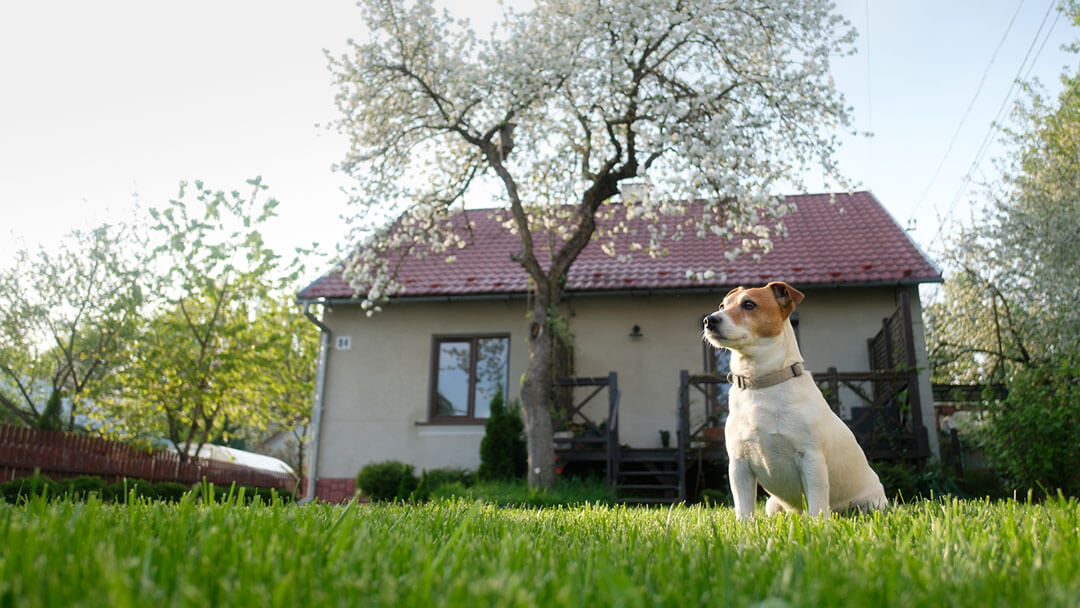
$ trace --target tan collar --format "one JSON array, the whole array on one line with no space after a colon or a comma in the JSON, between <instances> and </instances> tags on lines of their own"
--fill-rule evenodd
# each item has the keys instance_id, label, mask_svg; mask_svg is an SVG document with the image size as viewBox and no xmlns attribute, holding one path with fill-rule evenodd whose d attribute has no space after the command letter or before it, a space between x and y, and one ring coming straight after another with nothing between
<instances>
[{"instance_id":1,"label":"tan collar","mask_svg":"<svg viewBox=\"0 0 1080 608\"><path fill-rule=\"evenodd\" d=\"M754 377L737 375L730 373L727 375L727 379L730 384L741 389L759 389L773 386L802 375L804 370L801 361L794 364L772 373Z\"/></svg>"}]
</instances>

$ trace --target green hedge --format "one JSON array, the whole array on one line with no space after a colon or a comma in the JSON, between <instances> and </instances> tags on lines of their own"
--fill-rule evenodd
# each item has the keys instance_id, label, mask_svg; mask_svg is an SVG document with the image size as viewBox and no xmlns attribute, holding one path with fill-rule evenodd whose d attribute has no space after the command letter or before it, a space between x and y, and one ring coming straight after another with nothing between
<instances>
[{"instance_id":1,"label":"green hedge","mask_svg":"<svg viewBox=\"0 0 1080 608\"><path fill-rule=\"evenodd\" d=\"M163 482L154 484L138 479L127 479L111 484L96 476L79 476L57 482L43 476L37 475L0 483L0 499L13 504L24 503L34 497L42 497L48 500L61 500L84 501L94 495L104 502L123 503L140 500L149 500L178 503L186 494L192 493L195 498L202 498L203 488L212 488L215 502L221 502L230 497L230 488L217 487L212 484L201 484L191 487L175 482ZM271 503L276 498L284 502L294 502L294 495L287 491L253 487L233 486L231 495L238 498L243 490L244 503Z\"/></svg>"}]
</instances>

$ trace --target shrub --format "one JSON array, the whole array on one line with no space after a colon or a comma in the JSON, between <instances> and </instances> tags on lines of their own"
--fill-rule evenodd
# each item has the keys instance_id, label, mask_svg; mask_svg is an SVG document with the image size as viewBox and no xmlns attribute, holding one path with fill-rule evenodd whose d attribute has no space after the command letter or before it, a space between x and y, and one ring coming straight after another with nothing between
<instances>
[{"instance_id":1,"label":"shrub","mask_svg":"<svg viewBox=\"0 0 1080 608\"><path fill-rule=\"evenodd\" d=\"M215 484L204 481L196 484L191 488L192 496L199 502L207 503L214 502L220 503L225 501L228 497L229 493L229 488L215 486Z\"/></svg>"},{"instance_id":2,"label":"shrub","mask_svg":"<svg viewBox=\"0 0 1080 608\"><path fill-rule=\"evenodd\" d=\"M90 494L96 494L103 500L109 500L110 496L107 490L108 485L102 478L95 476L84 475L67 479L62 482L63 491L74 500L85 500L89 498Z\"/></svg>"},{"instance_id":3,"label":"shrub","mask_svg":"<svg viewBox=\"0 0 1080 608\"><path fill-rule=\"evenodd\" d=\"M152 490L154 494L153 498L162 502L177 503L190 491L189 487L183 484L176 482L160 482L152 486Z\"/></svg>"},{"instance_id":4,"label":"shrub","mask_svg":"<svg viewBox=\"0 0 1080 608\"><path fill-rule=\"evenodd\" d=\"M1070 495L1080 495L1080 389L1079 372L1067 364L1019 370L1007 383L1008 393L1004 401L989 410L982 425L975 429L975 440L1002 476L1022 490L1032 489L1039 493L1053 493L1057 488Z\"/></svg>"},{"instance_id":5,"label":"shrub","mask_svg":"<svg viewBox=\"0 0 1080 608\"><path fill-rule=\"evenodd\" d=\"M284 504L292 503L296 500L292 493L284 489L268 488L254 488L254 495L264 504L273 504L275 499Z\"/></svg>"},{"instance_id":6,"label":"shrub","mask_svg":"<svg viewBox=\"0 0 1080 608\"><path fill-rule=\"evenodd\" d=\"M498 390L492 400L490 406L490 416L485 425L485 434L480 447L480 466L476 476L482 481L521 479L525 474L527 465L527 456L526 441L523 434L524 426L519 414L520 406L515 400L509 408L505 407L501 390Z\"/></svg>"},{"instance_id":7,"label":"shrub","mask_svg":"<svg viewBox=\"0 0 1080 608\"><path fill-rule=\"evenodd\" d=\"M157 499L157 494L153 485L146 481L141 479L134 479L126 478L108 486L105 491L104 498L113 502L126 504L131 496L135 499Z\"/></svg>"},{"instance_id":8,"label":"shrub","mask_svg":"<svg viewBox=\"0 0 1080 608\"><path fill-rule=\"evenodd\" d=\"M947 495L960 496L962 493L955 479L935 460L918 468L911 463L903 462L874 461L870 466L876 472L884 488L886 495L891 502L906 502L921 498L941 497Z\"/></svg>"},{"instance_id":9,"label":"shrub","mask_svg":"<svg viewBox=\"0 0 1080 608\"><path fill-rule=\"evenodd\" d=\"M357 486L360 490L371 502L386 502L398 500L408 500L419 485L419 480L415 477L413 466L392 460L364 465L357 477Z\"/></svg>"},{"instance_id":10,"label":"shrub","mask_svg":"<svg viewBox=\"0 0 1080 608\"><path fill-rule=\"evenodd\" d=\"M473 471L463 468L444 467L425 471L427 482L429 486L433 490L442 486L453 483L460 483L465 487L469 487L475 484L475 475Z\"/></svg>"},{"instance_id":11,"label":"shrub","mask_svg":"<svg viewBox=\"0 0 1080 608\"><path fill-rule=\"evenodd\" d=\"M481 482L469 488L458 482L445 485L432 492L432 499L443 499L464 498L507 507L531 507L535 508L559 506L580 506L588 504L609 504L614 500L604 480L597 478L559 478L554 489L547 491L530 490L523 481L505 481Z\"/></svg>"},{"instance_id":12,"label":"shrub","mask_svg":"<svg viewBox=\"0 0 1080 608\"><path fill-rule=\"evenodd\" d=\"M15 504L26 501L35 496L42 496L49 499L61 496L63 492L62 486L51 479L38 475L17 479L0 484L0 491L7 502Z\"/></svg>"},{"instance_id":13,"label":"shrub","mask_svg":"<svg viewBox=\"0 0 1080 608\"><path fill-rule=\"evenodd\" d=\"M62 398L61 391L54 389L50 394L42 413L37 422L37 428L49 431L59 431L63 430L63 423L61 419L62 411Z\"/></svg>"}]
</instances>

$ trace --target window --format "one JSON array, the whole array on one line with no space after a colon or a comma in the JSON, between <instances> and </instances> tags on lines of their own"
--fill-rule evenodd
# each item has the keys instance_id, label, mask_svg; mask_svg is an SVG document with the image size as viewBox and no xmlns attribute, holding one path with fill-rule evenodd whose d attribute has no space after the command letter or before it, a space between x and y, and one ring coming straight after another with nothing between
<instances>
[{"instance_id":1,"label":"window","mask_svg":"<svg viewBox=\"0 0 1080 608\"><path fill-rule=\"evenodd\" d=\"M477 336L472 337L437 337L434 341L432 387L430 418L431 422L465 422L487 419L490 415L490 401L500 391L505 399L505 388L508 384L509 336Z\"/></svg>"}]
</instances>

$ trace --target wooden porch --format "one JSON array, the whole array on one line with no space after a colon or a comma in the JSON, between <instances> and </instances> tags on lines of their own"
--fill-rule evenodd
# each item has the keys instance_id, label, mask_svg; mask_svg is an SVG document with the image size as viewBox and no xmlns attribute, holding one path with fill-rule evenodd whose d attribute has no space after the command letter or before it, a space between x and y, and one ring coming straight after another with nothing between
<instances>
[{"instance_id":1,"label":"wooden porch","mask_svg":"<svg viewBox=\"0 0 1080 608\"><path fill-rule=\"evenodd\" d=\"M727 380L717 374L692 374L685 370L680 372L674 444L663 448L633 448L619 444L619 391L616 371L600 377L558 379L555 386L562 399L555 441L557 469L589 468L601 471L621 501L641 503L669 503L686 500L702 490L703 468L707 463L726 472L726 454L721 433L727 415L726 400L718 397ZM833 410L842 416L871 460L924 460L929 454L927 430L923 424L918 371L915 355L910 301L904 293L899 308L882 322L882 329L867 341L870 371L842 372L833 367L812 375ZM592 420L585 414L588 403L606 390L608 401L604 420Z\"/></svg>"}]
</instances>

